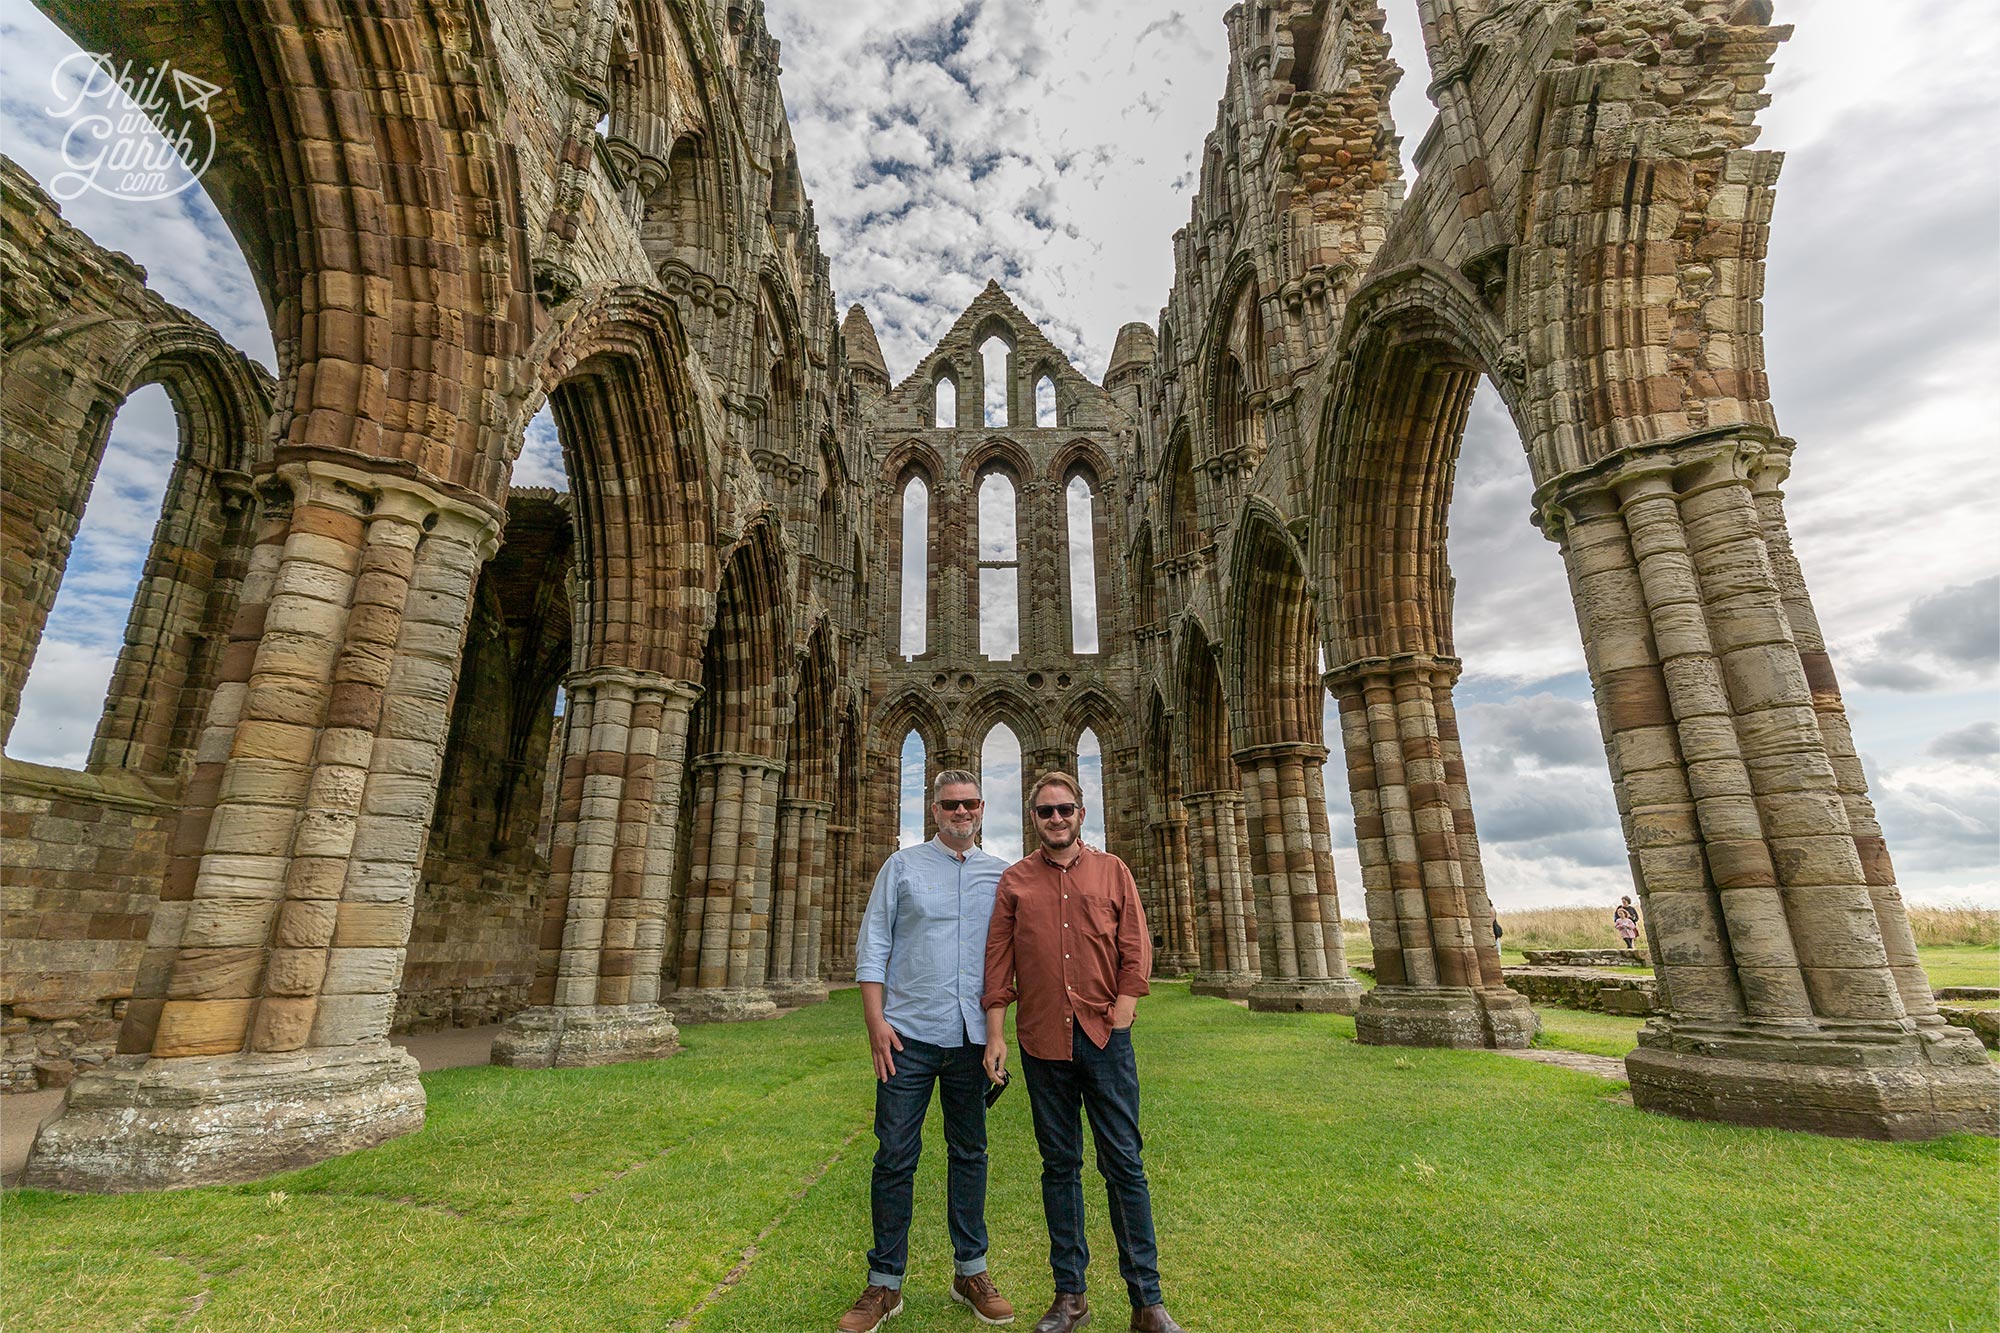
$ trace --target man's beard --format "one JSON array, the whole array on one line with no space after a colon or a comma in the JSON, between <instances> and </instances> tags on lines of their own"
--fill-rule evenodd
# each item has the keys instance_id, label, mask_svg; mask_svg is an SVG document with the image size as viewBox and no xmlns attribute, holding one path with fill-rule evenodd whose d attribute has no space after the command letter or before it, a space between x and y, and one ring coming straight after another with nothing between
<instances>
[{"instance_id":1,"label":"man's beard","mask_svg":"<svg viewBox=\"0 0 2000 1333\"><path fill-rule=\"evenodd\" d=\"M1079 830L1074 826L1067 826L1058 834L1045 831L1041 834L1044 844L1052 848L1058 849L1072 845L1078 838Z\"/></svg>"}]
</instances>

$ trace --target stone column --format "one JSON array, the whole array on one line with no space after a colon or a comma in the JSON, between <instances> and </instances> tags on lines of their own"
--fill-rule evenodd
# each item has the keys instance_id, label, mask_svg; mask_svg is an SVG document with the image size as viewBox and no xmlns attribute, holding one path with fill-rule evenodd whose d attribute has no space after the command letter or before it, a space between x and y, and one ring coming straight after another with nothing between
<instances>
[{"instance_id":1,"label":"stone column","mask_svg":"<svg viewBox=\"0 0 2000 1333\"><path fill-rule=\"evenodd\" d=\"M1236 752L1235 759L1243 779L1255 890L1261 978L1248 992L1249 1006L1256 1011L1354 1013L1363 989L1346 971L1323 790L1324 746L1284 742Z\"/></svg>"},{"instance_id":2,"label":"stone column","mask_svg":"<svg viewBox=\"0 0 2000 1333\"><path fill-rule=\"evenodd\" d=\"M1762 532L1788 621L1813 700L1813 708L1855 840L1890 967L1907 1014L1926 1020L1937 1013L1934 991L1918 957L1914 937L1852 735L1834 668L1792 544L1784 511L1781 485L1790 467L1791 441L1775 441L1752 470L1752 485Z\"/></svg>"},{"instance_id":3,"label":"stone column","mask_svg":"<svg viewBox=\"0 0 2000 1333\"><path fill-rule=\"evenodd\" d=\"M688 726L699 688L655 673L597 666L573 673L565 680L564 752L536 979L529 1007L511 1017L493 1043L492 1062L518 1068L578 1067L673 1055L679 1048L673 1018L659 1003L675 865Z\"/></svg>"},{"instance_id":4,"label":"stone column","mask_svg":"<svg viewBox=\"0 0 2000 1333\"><path fill-rule=\"evenodd\" d=\"M1189 794L1185 799L1190 821L1191 863L1201 881L1194 900L1200 923L1196 932L1199 957L1191 989L1194 994L1242 1000L1258 977L1251 949L1254 917L1247 859L1242 853L1242 792L1214 791Z\"/></svg>"},{"instance_id":5,"label":"stone column","mask_svg":"<svg viewBox=\"0 0 2000 1333\"><path fill-rule=\"evenodd\" d=\"M250 626L240 619L231 645L250 659L246 671L229 670L212 706L201 757L221 765L189 896L165 919L179 939L153 941L154 984L120 1043L124 1054L72 1084L61 1115L38 1134L24 1180L35 1187L119 1191L247 1180L374 1144L422 1126L424 1098L415 1061L387 1039L443 751L474 580L498 543L499 514L417 483L318 461L279 467L292 508L267 526L250 571Z\"/></svg>"},{"instance_id":6,"label":"stone column","mask_svg":"<svg viewBox=\"0 0 2000 1333\"><path fill-rule=\"evenodd\" d=\"M1164 894L1173 905L1174 931L1168 938L1176 974L1191 974L1199 964L1196 943L1196 914L1189 858L1188 818L1183 807L1177 802L1171 807L1164 829L1164 860L1166 883Z\"/></svg>"},{"instance_id":7,"label":"stone column","mask_svg":"<svg viewBox=\"0 0 2000 1333\"><path fill-rule=\"evenodd\" d=\"M696 808L692 865L684 901L678 987L671 998L676 1013L686 1021L733 1021L768 1017L776 1012L767 977L778 794L785 767L784 762L754 754L716 753L694 760Z\"/></svg>"},{"instance_id":8,"label":"stone column","mask_svg":"<svg viewBox=\"0 0 2000 1333\"><path fill-rule=\"evenodd\" d=\"M1411 653L1391 659L1367 659L1328 671L1325 680L1338 701L1377 979L1357 1008L1357 1035L1363 1043L1466 1047L1525 1047L1534 1035L1535 1019L1527 999L1504 987L1469 816L1470 806L1449 697L1458 669L1455 660Z\"/></svg>"},{"instance_id":9,"label":"stone column","mask_svg":"<svg viewBox=\"0 0 2000 1333\"><path fill-rule=\"evenodd\" d=\"M1195 971L1198 963L1195 941L1196 924L1188 861L1188 817L1179 802L1173 802L1171 812L1150 826L1151 862L1161 909L1160 932L1163 942L1156 952L1155 971L1161 975L1180 976Z\"/></svg>"},{"instance_id":10,"label":"stone column","mask_svg":"<svg viewBox=\"0 0 2000 1333\"><path fill-rule=\"evenodd\" d=\"M855 932L858 928L859 908L854 905L855 890L856 831L853 826L829 823L826 830L828 839L829 892L822 918L821 943L822 976L829 981L852 981Z\"/></svg>"},{"instance_id":11,"label":"stone column","mask_svg":"<svg viewBox=\"0 0 2000 1333\"><path fill-rule=\"evenodd\" d=\"M1577 606L1621 813L1668 1011L1649 1022L1627 1064L1636 1104L1680 1115L1880 1138L1920 1138L1956 1130L2000 1131L2000 1075L1969 1033L1944 1026L1931 1005L1907 1006L1892 882L1872 883L1863 858L1877 832L1858 832L1850 814L1866 796L1856 768L1843 778L1844 717L1827 732L1838 697L1811 682L1817 627L1800 630L1811 611L1787 543L1772 545L1783 519L1771 485L1757 483L1774 442L1753 432L1700 436L1627 451L1545 485L1536 497L1544 526L1561 544Z\"/></svg>"},{"instance_id":12,"label":"stone column","mask_svg":"<svg viewBox=\"0 0 2000 1333\"><path fill-rule=\"evenodd\" d=\"M830 802L785 796L778 803L779 852L773 898L769 979L772 998L780 1006L791 1007L825 1000L828 991L820 972L820 941L826 894L827 823L832 807Z\"/></svg>"}]
</instances>

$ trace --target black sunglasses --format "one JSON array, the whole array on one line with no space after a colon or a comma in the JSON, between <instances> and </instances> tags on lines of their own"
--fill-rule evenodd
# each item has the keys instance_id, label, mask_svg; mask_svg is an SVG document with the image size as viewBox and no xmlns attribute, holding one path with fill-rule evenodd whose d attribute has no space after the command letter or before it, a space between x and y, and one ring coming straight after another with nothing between
<instances>
[{"instance_id":1,"label":"black sunglasses","mask_svg":"<svg viewBox=\"0 0 2000 1333\"><path fill-rule=\"evenodd\" d=\"M976 811L984 805L983 799L977 798L967 799L939 799L936 803L939 809L947 812L970 811Z\"/></svg>"},{"instance_id":2,"label":"black sunglasses","mask_svg":"<svg viewBox=\"0 0 2000 1333\"><path fill-rule=\"evenodd\" d=\"M1076 813L1078 806L1074 803L1054 803L1034 806L1034 812L1037 818L1045 820L1056 817L1067 819Z\"/></svg>"}]
</instances>

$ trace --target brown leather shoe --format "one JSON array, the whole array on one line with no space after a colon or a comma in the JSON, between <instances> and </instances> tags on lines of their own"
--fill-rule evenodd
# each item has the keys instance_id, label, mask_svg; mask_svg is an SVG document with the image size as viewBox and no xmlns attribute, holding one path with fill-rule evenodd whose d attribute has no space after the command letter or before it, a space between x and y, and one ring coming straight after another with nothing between
<instances>
[{"instance_id":1,"label":"brown leather shoe","mask_svg":"<svg viewBox=\"0 0 2000 1333\"><path fill-rule=\"evenodd\" d=\"M886 1320L900 1313L903 1308L903 1300L899 1289L870 1284L855 1303L841 1318L838 1324L839 1333L875 1333Z\"/></svg>"},{"instance_id":2,"label":"brown leather shoe","mask_svg":"<svg viewBox=\"0 0 2000 1333\"><path fill-rule=\"evenodd\" d=\"M1034 1327L1033 1333L1070 1333L1087 1325L1092 1320L1086 1298L1082 1293L1056 1292L1054 1301L1048 1311Z\"/></svg>"},{"instance_id":3,"label":"brown leather shoe","mask_svg":"<svg viewBox=\"0 0 2000 1333\"><path fill-rule=\"evenodd\" d=\"M1163 1304L1154 1304L1134 1310L1129 1328L1137 1333L1185 1333L1184 1329L1170 1315Z\"/></svg>"},{"instance_id":4,"label":"brown leather shoe","mask_svg":"<svg viewBox=\"0 0 2000 1333\"><path fill-rule=\"evenodd\" d=\"M955 1277L951 1287L951 1298L954 1302L968 1307L982 1323L992 1325L1010 1324L1015 1318L1015 1307L1001 1296L987 1271L977 1274Z\"/></svg>"}]
</instances>

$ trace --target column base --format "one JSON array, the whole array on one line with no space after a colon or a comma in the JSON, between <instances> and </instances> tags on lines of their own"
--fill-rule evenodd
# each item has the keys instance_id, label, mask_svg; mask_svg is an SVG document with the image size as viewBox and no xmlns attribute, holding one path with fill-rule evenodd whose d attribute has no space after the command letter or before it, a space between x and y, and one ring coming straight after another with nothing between
<instances>
[{"instance_id":1,"label":"column base","mask_svg":"<svg viewBox=\"0 0 2000 1333\"><path fill-rule=\"evenodd\" d=\"M1277 981L1266 978L1253 985L1247 995L1250 1010L1258 1012L1336 1013L1350 1016L1356 1013L1363 991L1359 982L1349 977Z\"/></svg>"},{"instance_id":2,"label":"column base","mask_svg":"<svg viewBox=\"0 0 2000 1333\"><path fill-rule=\"evenodd\" d=\"M110 1066L82 1074L70 1085L59 1118L42 1127L33 1144L22 1181L25 1187L75 1192L118 1193L244 1182L316 1163L418 1130L424 1124L425 1096L416 1059L383 1040L358 1045L280 1053L158 1059L119 1056Z\"/></svg>"},{"instance_id":3,"label":"column base","mask_svg":"<svg viewBox=\"0 0 2000 1333\"><path fill-rule=\"evenodd\" d=\"M1461 987L1413 987L1378 986L1363 995L1356 1013L1357 1038L1362 1044L1479 1049L1520 1049L1528 1047L1540 1025L1527 999L1510 990Z\"/></svg>"},{"instance_id":4,"label":"column base","mask_svg":"<svg viewBox=\"0 0 2000 1333\"><path fill-rule=\"evenodd\" d=\"M492 1044L491 1064L526 1069L589 1067L638 1060L664 1058L679 1053L678 1032L671 1014L656 1004L614 1006L535 1006L518 1012L506 1022Z\"/></svg>"},{"instance_id":5,"label":"column base","mask_svg":"<svg viewBox=\"0 0 2000 1333\"><path fill-rule=\"evenodd\" d=\"M687 988L675 991L668 997L682 1022L729 1022L757 1020L775 1016L778 1007L770 991L761 987L725 987L721 988Z\"/></svg>"},{"instance_id":6,"label":"column base","mask_svg":"<svg viewBox=\"0 0 2000 1333\"><path fill-rule=\"evenodd\" d=\"M781 1009L794 1009L824 1002L828 998L829 988L825 982L812 981L786 985L775 985L769 988L768 994L775 1006Z\"/></svg>"},{"instance_id":7,"label":"column base","mask_svg":"<svg viewBox=\"0 0 2000 1333\"><path fill-rule=\"evenodd\" d=\"M1248 974L1196 971L1190 985L1191 994L1233 1000L1246 1000L1259 978Z\"/></svg>"},{"instance_id":8,"label":"column base","mask_svg":"<svg viewBox=\"0 0 2000 1333\"><path fill-rule=\"evenodd\" d=\"M1668 1017L1651 1020L1625 1063L1636 1106L1680 1117L1883 1140L1925 1140L1957 1131L2000 1136L2000 1072L1971 1033L1955 1028L1884 1022L1823 1020L1717 1023Z\"/></svg>"}]
</instances>

